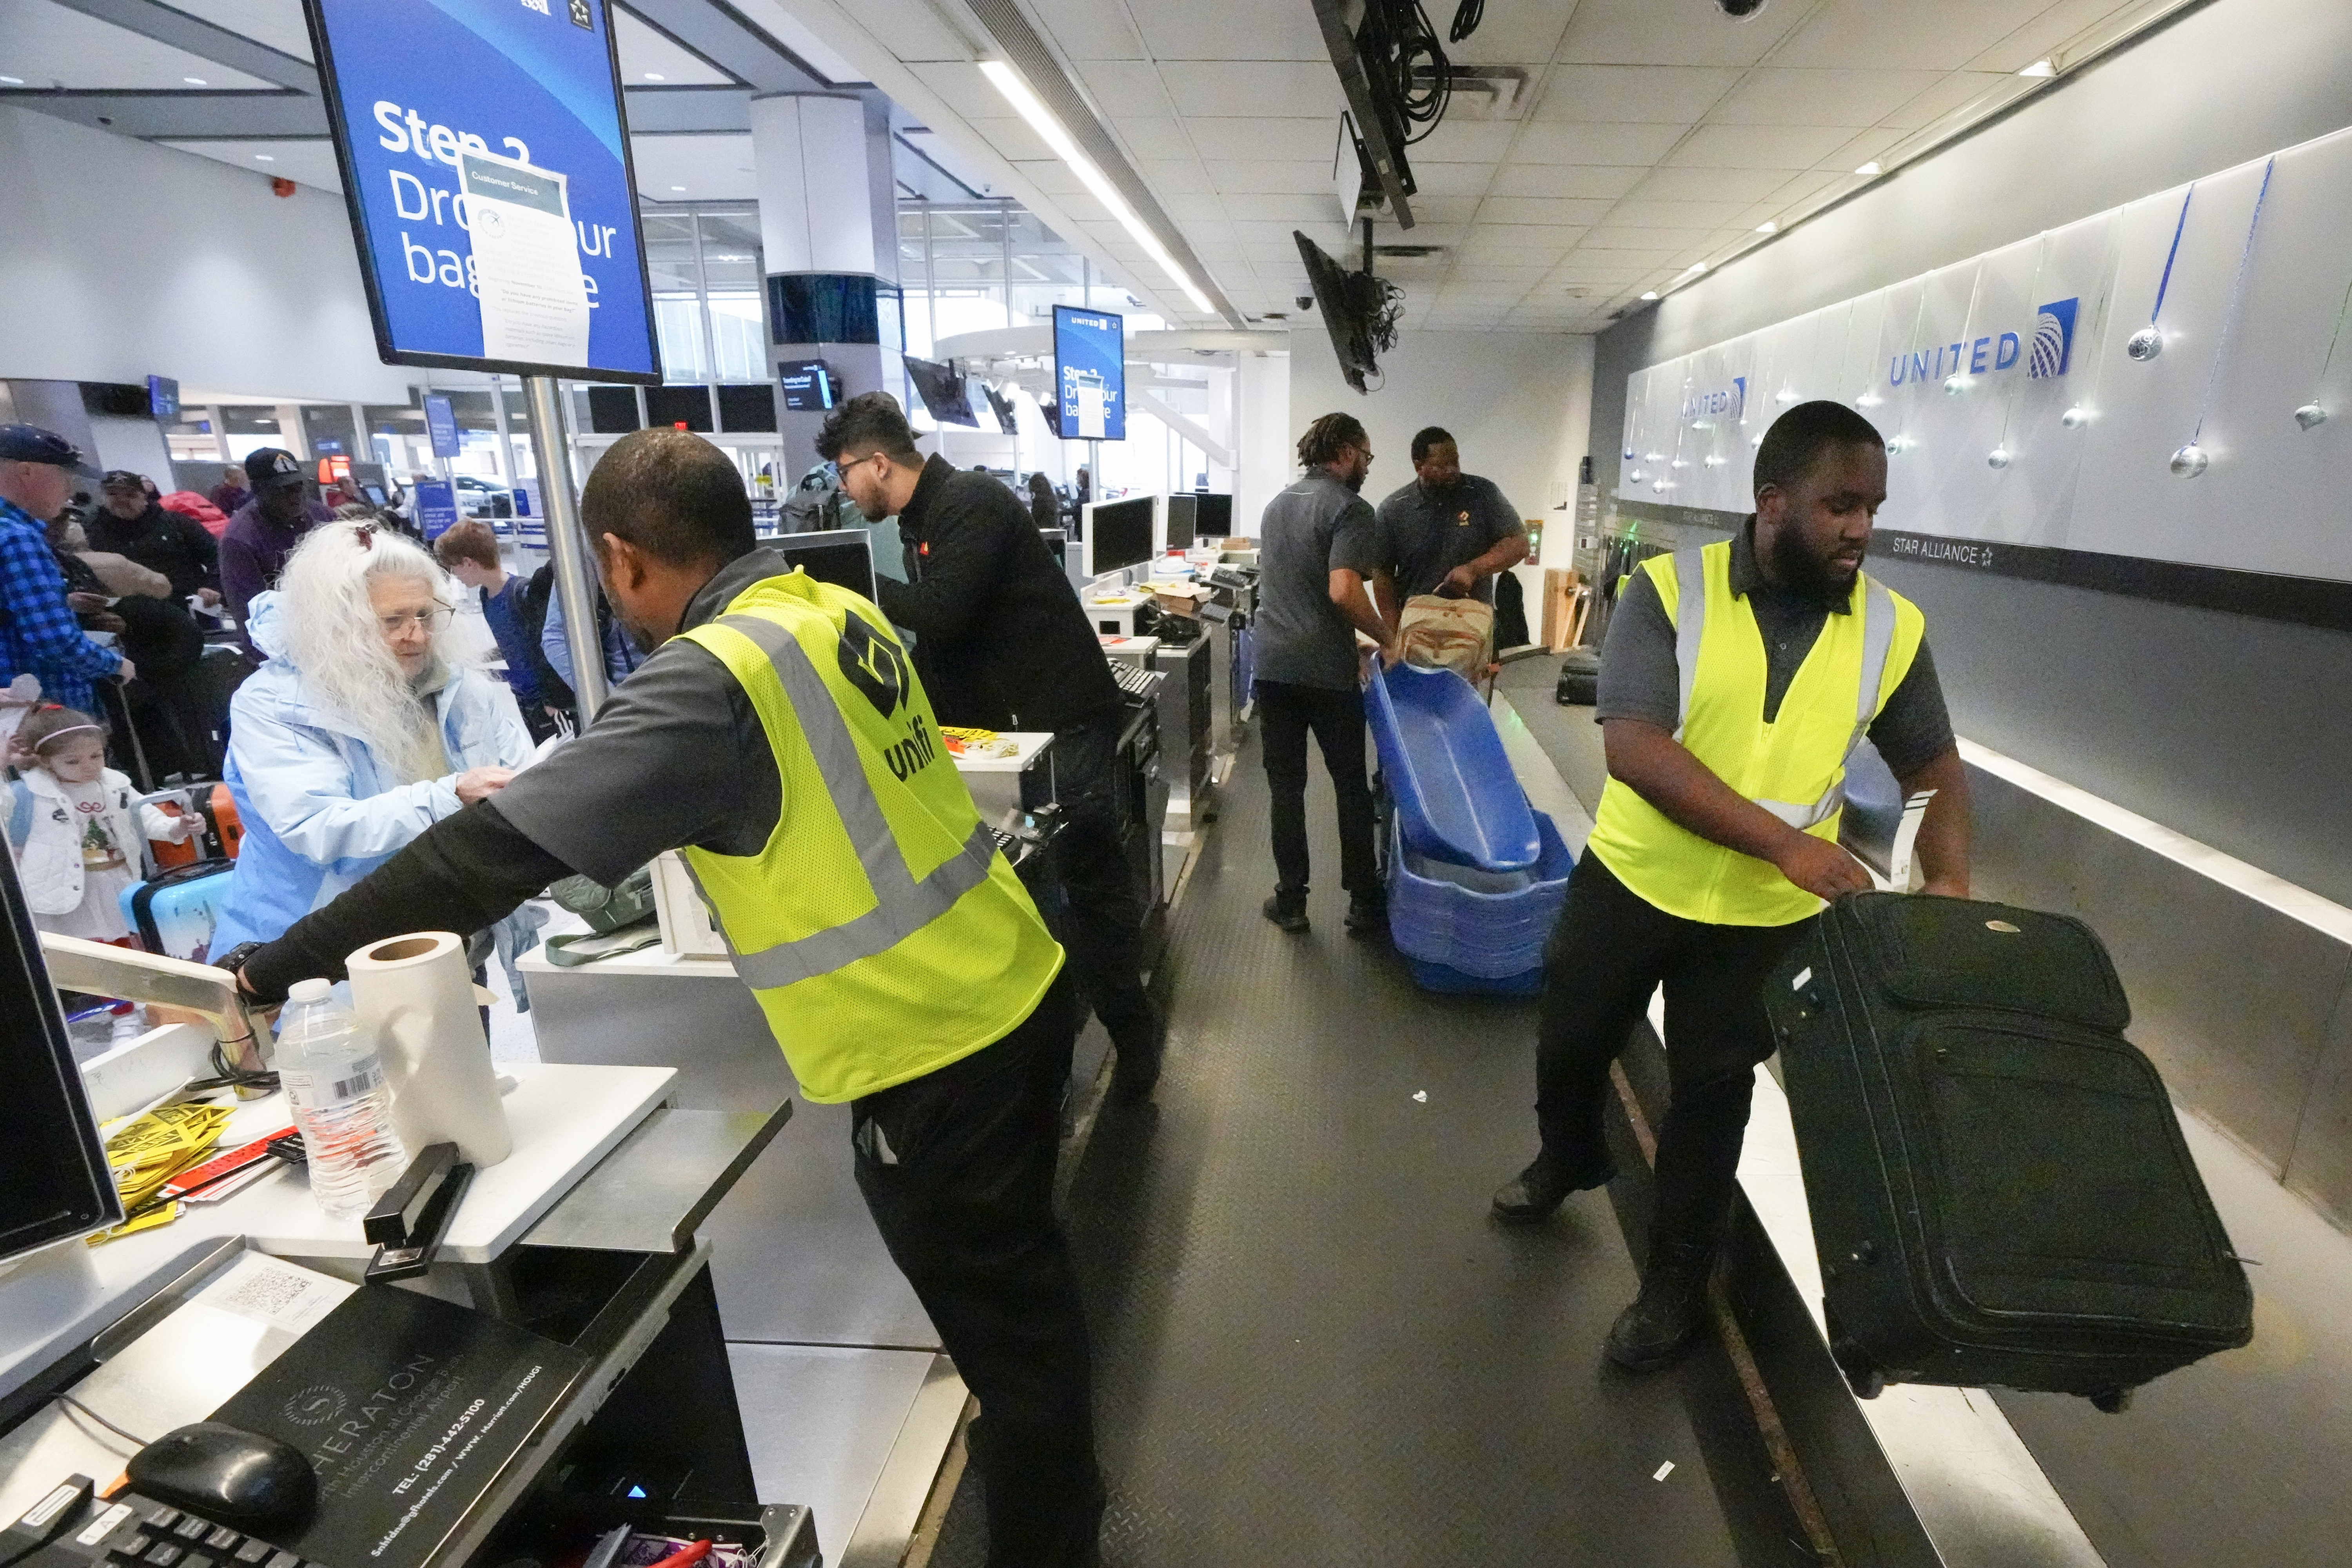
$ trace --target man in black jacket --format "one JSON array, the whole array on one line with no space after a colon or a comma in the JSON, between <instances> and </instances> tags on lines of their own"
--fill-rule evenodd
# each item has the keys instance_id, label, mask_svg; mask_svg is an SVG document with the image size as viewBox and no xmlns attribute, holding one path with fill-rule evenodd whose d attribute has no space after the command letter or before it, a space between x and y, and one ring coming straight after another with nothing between
<instances>
[{"instance_id":1,"label":"man in black jacket","mask_svg":"<svg viewBox=\"0 0 2352 1568\"><path fill-rule=\"evenodd\" d=\"M1125 717L1123 697L1069 580L1055 563L1021 500L988 473L959 471L940 458L921 458L900 405L886 392L851 397L826 418L817 450L839 468L842 488L870 522L898 516L908 581L877 578L879 606L893 623L916 633L915 661L942 725L1052 732L1056 799L1065 815L1062 862L1072 919L1064 938L1087 995L1118 1050L1116 1091L1129 1100L1148 1098L1159 1074L1165 1026L1140 981L1141 896L1120 844L1113 805L1117 745Z\"/></svg>"},{"instance_id":2,"label":"man in black jacket","mask_svg":"<svg viewBox=\"0 0 2352 1568\"><path fill-rule=\"evenodd\" d=\"M196 520L163 509L152 495L143 476L131 470L110 470L100 481L100 504L87 514L83 528L92 549L118 553L168 578L175 598L201 595L207 607L218 605L221 600L217 542Z\"/></svg>"}]
</instances>

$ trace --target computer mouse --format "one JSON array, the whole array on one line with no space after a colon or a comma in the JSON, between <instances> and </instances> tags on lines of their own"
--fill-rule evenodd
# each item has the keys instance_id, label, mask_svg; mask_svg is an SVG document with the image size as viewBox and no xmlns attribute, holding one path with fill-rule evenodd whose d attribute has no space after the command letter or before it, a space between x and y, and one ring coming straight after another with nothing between
<instances>
[{"instance_id":1,"label":"computer mouse","mask_svg":"<svg viewBox=\"0 0 2352 1568\"><path fill-rule=\"evenodd\" d=\"M222 1523L277 1521L306 1518L315 1505L318 1489L312 1466L299 1449L277 1438L250 1433L221 1423L205 1421L175 1428L142 1449L127 1465L127 1475L136 1491Z\"/></svg>"}]
</instances>

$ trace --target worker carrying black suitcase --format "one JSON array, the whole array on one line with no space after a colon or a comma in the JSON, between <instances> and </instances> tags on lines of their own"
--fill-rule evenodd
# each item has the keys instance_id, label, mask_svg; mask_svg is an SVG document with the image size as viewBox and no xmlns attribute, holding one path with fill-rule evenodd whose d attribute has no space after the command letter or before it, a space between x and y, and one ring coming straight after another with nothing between
<instances>
[{"instance_id":1,"label":"worker carrying black suitcase","mask_svg":"<svg viewBox=\"0 0 2352 1568\"><path fill-rule=\"evenodd\" d=\"M1873 1397L1887 1381L2084 1394L2103 1410L2120 1410L2137 1384L2252 1338L2252 1289L2198 1173L2157 1070L2125 1037L2129 1005L2103 944L2076 919L1979 901L1868 892L1831 904L1767 988L1822 1268L1831 1350L1859 1396Z\"/></svg>"}]
</instances>

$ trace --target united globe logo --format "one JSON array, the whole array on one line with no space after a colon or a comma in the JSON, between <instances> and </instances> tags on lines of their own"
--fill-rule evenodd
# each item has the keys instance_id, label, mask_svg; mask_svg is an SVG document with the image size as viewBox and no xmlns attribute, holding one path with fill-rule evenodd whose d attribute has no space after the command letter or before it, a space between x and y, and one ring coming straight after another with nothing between
<instances>
[{"instance_id":1,"label":"united globe logo","mask_svg":"<svg viewBox=\"0 0 2352 1568\"><path fill-rule=\"evenodd\" d=\"M2079 297L2055 301L2039 307L2028 360L2029 378L2044 379L2065 375L2069 367Z\"/></svg>"},{"instance_id":2,"label":"united globe logo","mask_svg":"<svg viewBox=\"0 0 2352 1568\"><path fill-rule=\"evenodd\" d=\"M2069 368L2079 299L2070 298L2038 306L2030 346L2012 330L1894 353L1889 360L1887 383L1890 387L1941 382L1948 394L1962 390L1971 376L2012 372L2022 361L2030 378L2045 379L2065 375Z\"/></svg>"}]
</instances>

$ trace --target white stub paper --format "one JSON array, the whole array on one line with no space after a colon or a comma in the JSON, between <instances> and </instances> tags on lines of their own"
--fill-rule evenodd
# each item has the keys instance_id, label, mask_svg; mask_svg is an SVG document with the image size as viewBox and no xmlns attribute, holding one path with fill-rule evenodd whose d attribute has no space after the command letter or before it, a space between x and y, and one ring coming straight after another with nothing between
<instances>
[{"instance_id":1,"label":"white stub paper","mask_svg":"<svg viewBox=\"0 0 2352 1568\"><path fill-rule=\"evenodd\" d=\"M470 234L487 358L553 365L581 365L587 362L591 309L579 256L577 234L569 214L566 175L469 148L460 153L467 226Z\"/></svg>"}]
</instances>

